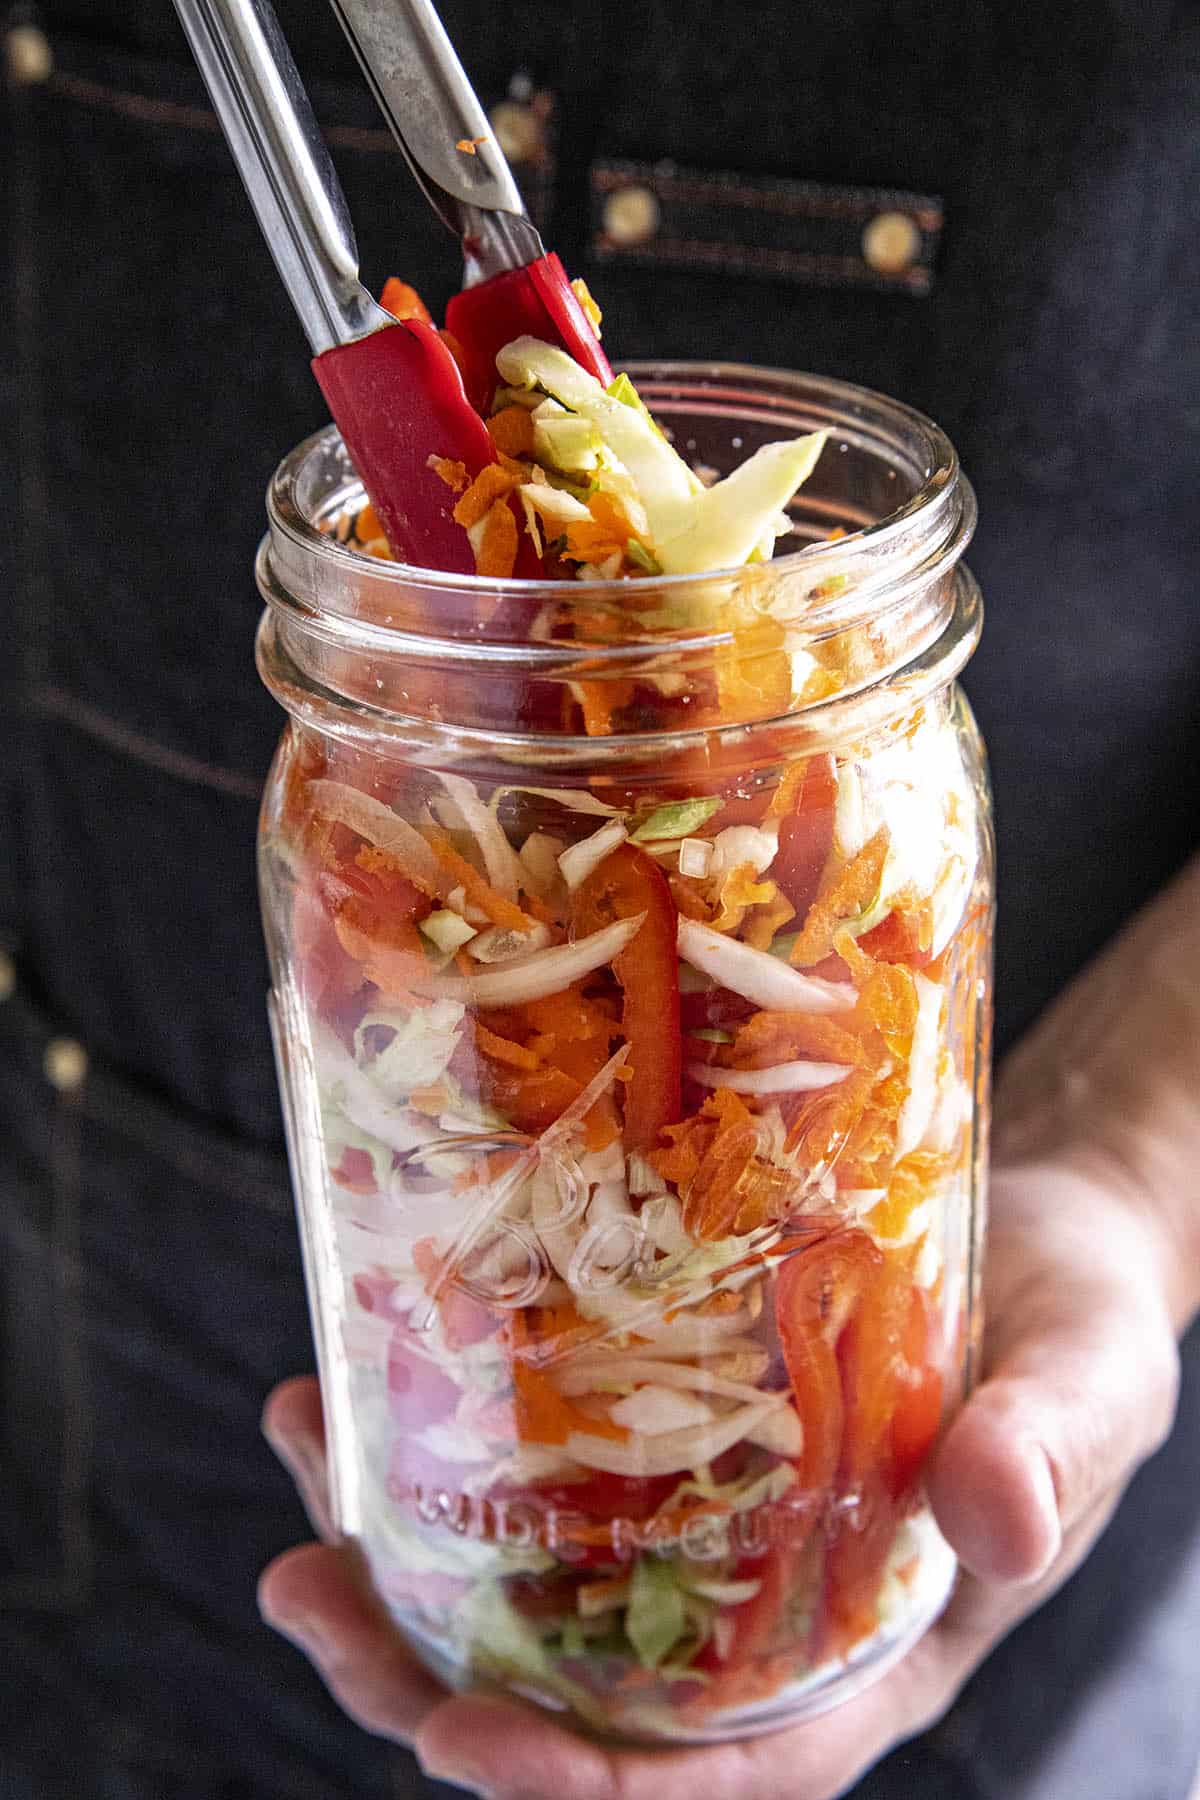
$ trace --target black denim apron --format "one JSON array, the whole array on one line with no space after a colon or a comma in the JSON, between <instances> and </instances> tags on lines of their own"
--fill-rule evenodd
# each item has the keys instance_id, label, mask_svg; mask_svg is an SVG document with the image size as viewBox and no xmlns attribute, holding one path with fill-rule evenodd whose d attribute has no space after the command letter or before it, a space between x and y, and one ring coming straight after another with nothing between
<instances>
[{"instance_id":1,"label":"black denim apron","mask_svg":"<svg viewBox=\"0 0 1200 1800\"><path fill-rule=\"evenodd\" d=\"M7 491L0 834L0 1793L15 1800L226 1800L436 1793L407 1757L347 1725L299 1658L259 1625L252 1600L258 1569L305 1530L296 1503L256 1430L265 1391L312 1361L263 1012L265 981L252 871L256 799L281 721L254 677L252 557L270 467L323 416L306 355L166 1L74 2L12 15L4 100L5 295L0 350ZM1192 446L1200 417L1195 340L1197 15L1159 4L998 12L923 0L821 11L770 0L737 17L675 0L587 17L523 0L503 13L457 0L444 14L489 105L500 101L527 195L554 242L603 300L610 347L814 367L881 387L930 411L951 432L980 491L983 523L972 557L991 608L969 686L993 752L1002 836L1000 1037L1010 1038L1195 846L1200 653ZM1185 1800L1200 1745L1192 1645L1200 1623L1200 1398L1190 1377L1177 1437L1137 1482L1103 1546L1057 1601L999 1651L940 1728L868 1777L861 1794L1037 1800ZM280 8L336 151L372 284L400 272L439 304L456 283L456 248L424 211L322 6Z\"/></svg>"}]
</instances>

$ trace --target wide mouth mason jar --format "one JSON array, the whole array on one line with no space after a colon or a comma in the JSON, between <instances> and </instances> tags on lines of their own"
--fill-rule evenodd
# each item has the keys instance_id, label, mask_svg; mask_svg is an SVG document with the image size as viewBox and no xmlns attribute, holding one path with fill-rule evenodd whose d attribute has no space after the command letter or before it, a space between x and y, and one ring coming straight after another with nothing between
<instances>
[{"instance_id":1,"label":"wide mouth mason jar","mask_svg":"<svg viewBox=\"0 0 1200 1800\"><path fill-rule=\"evenodd\" d=\"M811 377L727 366L660 364L630 370L651 410L695 468L725 474L764 442L824 427L830 438L773 561L709 575L612 582L495 582L422 571L355 552L339 540L364 495L332 429L299 446L276 472L259 562L261 675L289 714L262 813L261 875L279 1065L327 1427L334 1519L408 1643L451 1684L496 1683L627 1740L709 1741L771 1729L842 1701L903 1655L945 1603L955 1567L922 1496L922 1467L971 1376L982 1224L993 858L982 746L955 679L979 636L981 600L962 559L975 501L943 433L915 413L862 389Z\"/></svg>"}]
</instances>

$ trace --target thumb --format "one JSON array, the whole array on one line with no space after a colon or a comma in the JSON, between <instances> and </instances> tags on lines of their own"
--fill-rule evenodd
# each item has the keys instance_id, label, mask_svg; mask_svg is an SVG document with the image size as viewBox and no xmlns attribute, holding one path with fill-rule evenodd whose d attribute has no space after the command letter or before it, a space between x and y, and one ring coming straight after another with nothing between
<instances>
[{"instance_id":1,"label":"thumb","mask_svg":"<svg viewBox=\"0 0 1200 1800\"><path fill-rule=\"evenodd\" d=\"M1065 1533L1125 1483L1135 1468L1167 1436L1174 1414L1179 1359L1162 1288L1161 1267L1147 1221L1079 1176L1059 1171L1027 1170L997 1176L994 1196L997 1222L989 1250L983 1382L946 1434L930 1475L930 1496L940 1525L965 1566L986 1582L1028 1583L1043 1575L1059 1555Z\"/></svg>"}]
</instances>

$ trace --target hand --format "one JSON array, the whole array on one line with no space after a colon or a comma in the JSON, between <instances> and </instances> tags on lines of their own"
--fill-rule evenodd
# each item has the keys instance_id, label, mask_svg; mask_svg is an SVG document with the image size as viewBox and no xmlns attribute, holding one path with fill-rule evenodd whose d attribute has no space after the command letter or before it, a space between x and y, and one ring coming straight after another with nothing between
<instances>
[{"instance_id":1,"label":"hand","mask_svg":"<svg viewBox=\"0 0 1200 1800\"><path fill-rule=\"evenodd\" d=\"M984 1380L946 1435L929 1478L933 1509L964 1570L945 1614L905 1660L873 1689L826 1716L766 1737L710 1748L639 1752L605 1747L576 1737L550 1716L514 1701L450 1694L416 1665L356 1578L349 1554L329 1543L307 1545L281 1555L261 1577L263 1617L302 1647L344 1709L369 1731L412 1745L427 1772L499 1799L692 1800L697 1790L751 1800L831 1800L892 1747L934 1723L993 1645L1067 1578L1102 1530L1135 1467L1166 1437L1174 1411L1178 1357L1164 1290L1164 1251L1151 1215L1124 1199L1118 1187L1078 1166L1048 1162L995 1172L985 1292ZM295 1478L319 1536L330 1538L320 1406L315 1382L303 1378L277 1388L263 1415L266 1435Z\"/></svg>"}]
</instances>

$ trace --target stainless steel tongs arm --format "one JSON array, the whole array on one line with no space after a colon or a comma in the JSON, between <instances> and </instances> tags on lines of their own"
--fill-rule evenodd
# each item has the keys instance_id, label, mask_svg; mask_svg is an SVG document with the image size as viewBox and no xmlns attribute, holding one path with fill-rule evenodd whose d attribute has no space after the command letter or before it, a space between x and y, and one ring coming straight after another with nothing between
<instances>
[{"instance_id":1,"label":"stainless steel tongs arm","mask_svg":"<svg viewBox=\"0 0 1200 1800\"><path fill-rule=\"evenodd\" d=\"M467 286L505 270L521 267L545 255L544 248L479 101L431 0L330 0L377 101L427 199L440 218L464 242ZM474 154L456 148L460 142L474 145Z\"/></svg>"},{"instance_id":2,"label":"stainless steel tongs arm","mask_svg":"<svg viewBox=\"0 0 1200 1800\"><path fill-rule=\"evenodd\" d=\"M175 0L176 8L264 234L315 355L358 338L390 319L360 285L355 237L344 195L270 0Z\"/></svg>"}]
</instances>

